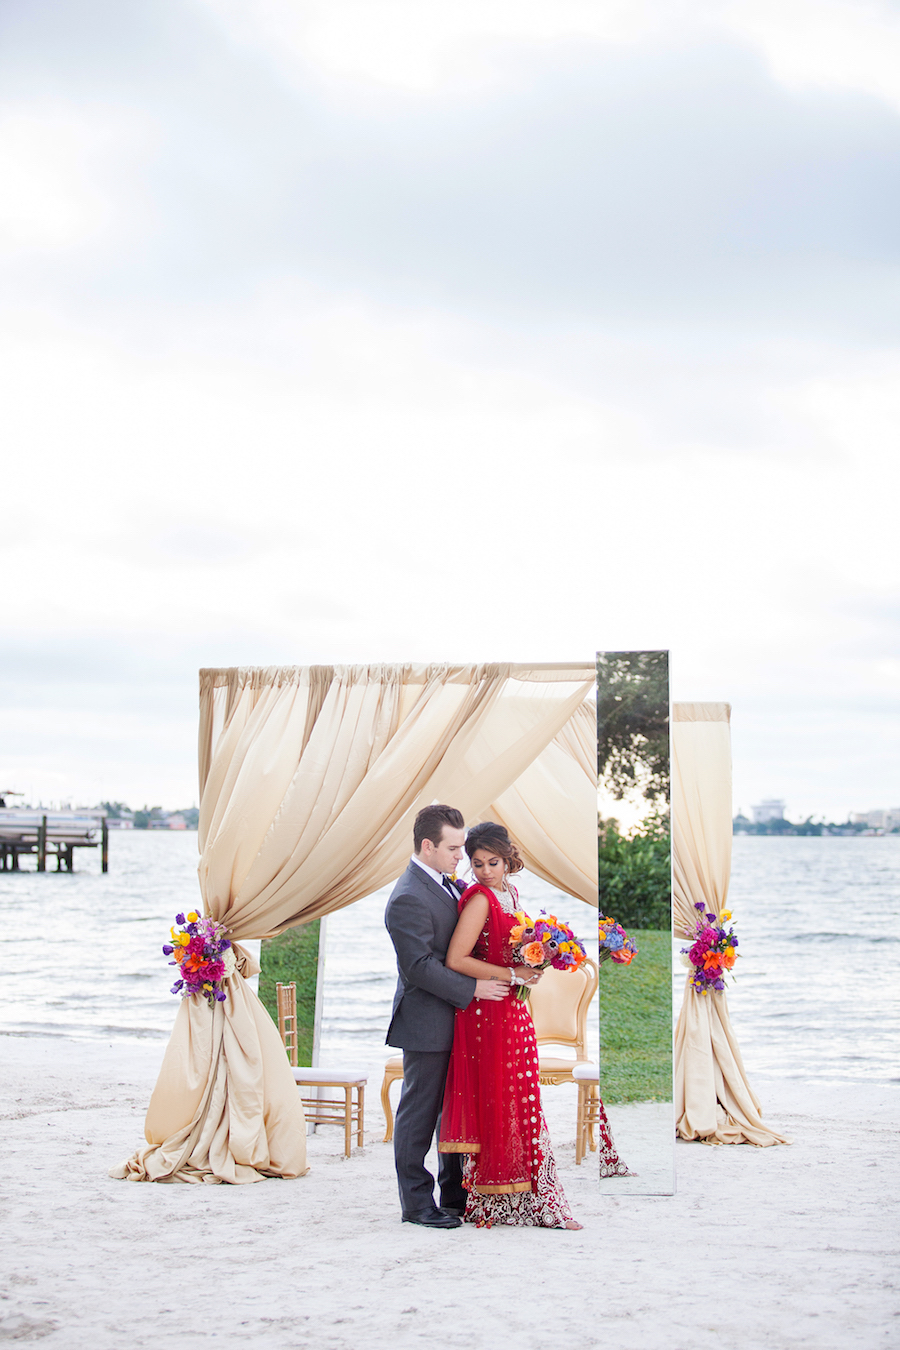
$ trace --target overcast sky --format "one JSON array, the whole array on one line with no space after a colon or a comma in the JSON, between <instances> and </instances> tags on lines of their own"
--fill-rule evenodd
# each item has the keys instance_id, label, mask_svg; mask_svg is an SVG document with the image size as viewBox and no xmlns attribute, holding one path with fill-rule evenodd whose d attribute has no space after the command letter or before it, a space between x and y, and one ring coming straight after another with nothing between
<instances>
[{"instance_id":1,"label":"overcast sky","mask_svg":"<svg viewBox=\"0 0 900 1350\"><path fill-rule=\"evenodd\" d=\"M781 795L793 817L900 805L900 691L897 425L900 418L900 5L869 0L470 0L314 0L6 0L0 10L0 360L3 467L0 783L34 798L182 805L195 801L198 666L379 660L582 660L598 649L671 648L674 697L732 702L736 808Z\"/></svg>"}]
</instances>

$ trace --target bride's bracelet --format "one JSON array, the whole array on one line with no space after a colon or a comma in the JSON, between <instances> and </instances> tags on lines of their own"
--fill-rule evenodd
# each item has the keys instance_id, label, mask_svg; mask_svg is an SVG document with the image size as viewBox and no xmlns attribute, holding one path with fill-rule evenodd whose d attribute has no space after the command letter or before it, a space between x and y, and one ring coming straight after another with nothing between
<instances>
[{"instance_id":1,"label":"bride's bracelet","mask_svg":"<svg viewBox=\"0 0 900 1350\"><path fill-rule=\"evenodd\" d=\"M512 968L508 968L510 976L510 987L517 985L521 983L521 981Z\"/></svg>"}]
</instances>

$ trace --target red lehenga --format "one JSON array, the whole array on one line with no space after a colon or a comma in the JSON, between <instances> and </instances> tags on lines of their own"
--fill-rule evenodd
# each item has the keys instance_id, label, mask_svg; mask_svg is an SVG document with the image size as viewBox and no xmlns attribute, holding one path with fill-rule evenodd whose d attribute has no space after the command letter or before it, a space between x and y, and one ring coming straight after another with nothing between
<instances>
[{"instance_id":1,"label":"red lehenga","mask_svg":"<svg viewBox=\"0 0 900 1350\"><path fill-rule=\"evenodd\" d=\"M444 1098L439 1145L440 1151L465 1153L464 1183L468 1196L464 1218L468 1223L552 1227L563 1227L572 1217L560 1184L541 1107L537 1045L532 1020L526 1005L511 995L501 1001L472 1001L465 1009L456 1011L453 1046ZM488 896L488 919L471 955L504 968L516 964L508 937L517 920L504 910L492 889L478 884L468 888L459 901L460 912L476 891Z\"/></svg>"}]
</instances>

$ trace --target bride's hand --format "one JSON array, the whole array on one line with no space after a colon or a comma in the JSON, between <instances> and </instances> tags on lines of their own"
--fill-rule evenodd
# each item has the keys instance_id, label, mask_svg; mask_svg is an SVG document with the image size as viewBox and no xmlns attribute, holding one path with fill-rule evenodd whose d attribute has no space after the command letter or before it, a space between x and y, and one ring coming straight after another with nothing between
<instances>
[{"instance_id":1,"label":"bride's hand","mask_svg":"<svg viewBox=\"0 0 900 1350\"><path fill-rule=\"evenodd\" d=\"M543 972L527 965L520 965L513 968L513 972L521 981L530 986L532 986L539 982Z\"/></svg>"}]
</instances>

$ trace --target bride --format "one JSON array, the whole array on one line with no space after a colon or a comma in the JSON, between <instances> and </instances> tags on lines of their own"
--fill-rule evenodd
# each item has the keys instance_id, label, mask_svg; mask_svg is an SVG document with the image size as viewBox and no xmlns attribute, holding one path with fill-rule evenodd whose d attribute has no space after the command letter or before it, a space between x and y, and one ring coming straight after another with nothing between
<instances>
[{"instance_id":1,"label":"bride","mask_svg":"<svg viewBox=\"0 0 900 1350\"><path fill-rule=\"evenodd\" d=\"M463 1181L468 1194L464 1219L479 1225L502 1224L577 1229L583 1226L573 1219L560 1184L541 1107L538 1056L532 1019L525 1004L511 996L496 1002L473 1000L465 1009L456 1011L453 1045L442 1110L439 1151L468 1154ZM470 829L465 846L476 880L460 897L458 922L448 949L445 966L478 979L497 978L515 985L536 983L541 974L524 965L513 965L509 933L516 925L517 894L508 879L525 865L503 826L488 821Z\"/></svg>"}]
</instances>

